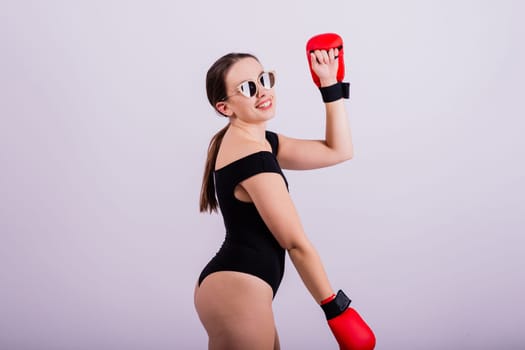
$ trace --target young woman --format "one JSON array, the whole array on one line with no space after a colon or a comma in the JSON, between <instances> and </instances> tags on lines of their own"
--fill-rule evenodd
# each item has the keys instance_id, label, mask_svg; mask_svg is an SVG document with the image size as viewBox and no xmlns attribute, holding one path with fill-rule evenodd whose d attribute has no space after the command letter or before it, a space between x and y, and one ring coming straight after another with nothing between
<instances>
[{"instance_id":1,"label":"young woman","mask_svg":"<svg viewBox=\"0 0 525 350\"><path fill-rule=\"evenodd\" d=\"M335 296L318 254L305 234L299 217L287 189L288 184L281 169L312 169L329 166L351 159L353 152L351 133L343 98L326 103L326 139L321 141L294 139L266 130L267 121L274 117L276 104L274 89L275 77L273 72L266 71L254 55L242 53L231 53L220 58L209 69L206 79L207 95L210 103L218 113L229 119L229 123L212 138L209 146L200 201L200 211L216 211L219 205L226 229L226 237L218 253L206 266L199 277L194 296L195 306L200 319L209 336L209 350L226 349L280 349L271 303L283 276L286 251L309 291L318 304L327 304L328 313L339 305L340 310L335 311L336 319L342 319L349 309L347 296ZM337 49L313 51L310 57L312 70L319 78L321 87L335 86L338 68ZM354 315L352 323L343 327L342 333L350 334L355 327L358 333L353 339L367 338L369 345L374 335L358 315ZM372 350L373 346L358 348Z\"/></svg>"}]
</instances>

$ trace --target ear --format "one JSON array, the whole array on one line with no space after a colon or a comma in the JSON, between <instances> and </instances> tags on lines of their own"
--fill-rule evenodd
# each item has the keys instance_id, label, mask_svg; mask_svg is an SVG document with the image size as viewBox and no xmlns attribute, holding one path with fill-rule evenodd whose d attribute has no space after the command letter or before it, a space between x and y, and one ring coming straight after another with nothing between
<instances>
[{"instance_id":1,"label":"ear","mask_svg":"<svg viewBox=\"0 0 525 350\"><path fill-rule=\"evenodd\" d=\"M223 101L216 103L215 108L216 108L218 112L227 117L228 117L232 116L233 112L229 106L227 102Z\"/></svg>"}]
</instances>

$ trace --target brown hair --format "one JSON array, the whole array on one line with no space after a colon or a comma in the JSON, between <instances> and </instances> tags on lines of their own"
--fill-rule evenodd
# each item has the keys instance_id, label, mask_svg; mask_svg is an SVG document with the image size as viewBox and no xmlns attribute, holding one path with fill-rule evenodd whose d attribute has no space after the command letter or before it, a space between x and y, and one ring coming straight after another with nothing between
<instances>
[{"instance_id":1,"label":"brown hair","mask_svg":"<svg viewBox=\"0 0 525 350\"><path fill-rule=\"evenodd\" d=\"M206 76L206 89L208 101L217 112L221 114L215 107L216 103L224 100L227 95L225 79L227 73L236 62L244 58L251 58L258 60L254 55L246 53L229 53L218 59L209 69ZM213 136L209 144L203 178L200 196L200 212L210 211L210 213L217 210L218 204L215 191L215 183L213 175L217 156L222 140L229 126L229 123Z\"/></svg>"}]
</instances>

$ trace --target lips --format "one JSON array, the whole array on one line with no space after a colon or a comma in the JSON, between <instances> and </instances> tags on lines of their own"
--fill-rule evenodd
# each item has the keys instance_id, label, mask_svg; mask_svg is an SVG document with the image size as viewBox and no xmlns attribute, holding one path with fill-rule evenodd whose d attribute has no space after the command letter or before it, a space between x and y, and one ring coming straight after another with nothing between
<instances>
[{"instance_id":1,"label":"lips","mask_svg":"<svg viewBox=\"0 0 525 350\"><path fill-rule=\"evenodd\" d=\"M263 101L256 106L256 108L265 110L271 107L272 105L272 101L269 99Z\"/></svg>"}]
</instances>

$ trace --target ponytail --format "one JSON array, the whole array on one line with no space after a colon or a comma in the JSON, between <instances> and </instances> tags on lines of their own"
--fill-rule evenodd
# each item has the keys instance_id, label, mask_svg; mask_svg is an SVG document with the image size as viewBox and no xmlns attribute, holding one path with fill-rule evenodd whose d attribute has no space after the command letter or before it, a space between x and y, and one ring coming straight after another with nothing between
<instances>
[{"instance_id":1,"label":"ponytail","mask_svg":"<svg viewBox=\"0 0 525 350\"><path fill-rule=\"evenodd\" d=\"M217 110L216 103L227 100L227 93L225 79L226 75L232 66L241 59L250 58L258 60L254 55L247 53L230 53L223 56L213 63L206 75L206 87L207 97L210 104L218 113L225 117L229 117ZM200 212L217 212L218 204L215 188L214 173L215 164L220 145L227 130L230 124L228 124L214 135L209 144L200 196Z\"/></svg>"},{"instance_id":2,"label":"ponytail","mask_svg":"<svg viewBox=\"0 0 525 350\"><path fill-rule=\"evenodd\" d=\"M217 212L218 203L215 191L215 183L213 174L215 169L215 165L220 145L227 130L230 124L228 123L225 127L216 133L211 140L209 145L203 178L200 197L200 212L204 212L208 211L210 213Z\"/></svg>"}]
</instances>

